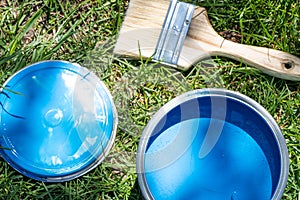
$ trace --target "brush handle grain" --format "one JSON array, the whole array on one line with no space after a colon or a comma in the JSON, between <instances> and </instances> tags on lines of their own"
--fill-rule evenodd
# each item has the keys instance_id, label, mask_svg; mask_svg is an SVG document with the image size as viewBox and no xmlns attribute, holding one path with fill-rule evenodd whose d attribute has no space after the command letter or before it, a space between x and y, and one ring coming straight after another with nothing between
<instances>
[{"instance_id":1,"label":"brush handle grain","mask_svg":"<svg viewBox=\"0 0 300 200\"><path fill-rule=\"evenodd\" d=\"M188 70L193 64L211 56L225 56L246 63L259 69L264 72L273 76L289 80L293 80L300 81L300 58L278 50L235 43L225 39L216 33L209 21L207 13L205 9L201 7L196 7L193 17L178 63L177 67L183 70ZM169 1L161 0L131 0L114 51L116 54L134 57L150 58L155 53L155 49L160 33L169 5Z\"/></svg>"},{"instance_id":2,"label":"brush handle grain","mask_svg":"<svg viewBox=\"0 0 300 200\"><path fill-rule=\"evenodd\" d=\"M263 47L258 47L236 43L225 39L217 34L209 22L206 10L200 7L197 7L194 13L194 15L187 38L184 45L184 48L181 54L182 60L177 64L184 69L188 69L194 63L209 56L222 56L231 58L253 66L270 75L285 79L300 81L300 59L297 57L281 51Z\"/></svg>"}]
</instances>

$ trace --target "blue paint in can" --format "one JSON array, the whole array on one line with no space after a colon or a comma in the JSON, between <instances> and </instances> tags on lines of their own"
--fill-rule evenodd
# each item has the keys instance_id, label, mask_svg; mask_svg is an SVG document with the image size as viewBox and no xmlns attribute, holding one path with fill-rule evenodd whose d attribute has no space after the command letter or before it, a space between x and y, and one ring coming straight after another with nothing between
<instances>
[{"instance_id":1,"label":"blue paint in can","mask_svg":"<svg viewBox=\"0 0 300 200\"><path fill-rule=\"evenodd\" d=\"M157 199L209 199L213 200L224 199L230 199L233 194L236 199L255 199L260 200L270 199L272 187L272 178L271 173L267 159L262 150L251 136L239 127L226 122L223 129L220 137L214 148L203 158L199 158L199 151L210 123L212 119L204 118L196 118L181 122L167 129L158 136L149 147L145 155L145 160L146 180L154 198ZM174 155L170 152L166 154L162 153L166 148L166 144L170 149L181 148L186 150L180 155ZM179 157L167 166L158 166L160 160L165 160L164 156ZM185 143L185 147L178 147L184 143L176 138L178 134L186 135L185 139L193 138L191 144Z\"/></svg>"}]
</instances>

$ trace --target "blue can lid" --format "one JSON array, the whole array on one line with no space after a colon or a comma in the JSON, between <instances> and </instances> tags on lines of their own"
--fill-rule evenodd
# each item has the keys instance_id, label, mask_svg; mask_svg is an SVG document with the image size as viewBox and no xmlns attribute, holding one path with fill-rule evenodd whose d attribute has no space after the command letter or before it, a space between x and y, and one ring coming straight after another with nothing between
<instances>
[{"instance_id":1,"label":"blue can lid","mask_svg":"<svg viewBox=\"0 0 300 200\"><path fill-rule=\"evenodd\" d=\"M29 66L19 71L6 81L0 95L0 147L0 152L2 156L11 166L24 175L41 181L56 182L69 180L82 175L97 166L106 156L114 141L117 123L117 113L109 91L103 83L93 74L85 68L73 63L62 61L44 61Z\"/></svg>"}]
</instances>

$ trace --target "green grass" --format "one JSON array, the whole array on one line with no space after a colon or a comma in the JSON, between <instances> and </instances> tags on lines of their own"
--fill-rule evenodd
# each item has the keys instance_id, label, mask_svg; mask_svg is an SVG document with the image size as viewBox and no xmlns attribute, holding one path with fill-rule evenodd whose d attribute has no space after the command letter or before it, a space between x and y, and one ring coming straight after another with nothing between
<instances>
[{"instance_id":1,"label":"green grass","mask_svg":"<svg viewBox=\"0 0 300 200\"><path fill-rule=\"evenodd\" d=\"M242 63L219 57L214 57L211 61L200 62L191 70L185 73L178 73L174 76L170 75L170 71L164 68L160 68L147 61L135 61L119 58L111 60L108 40L116 36L121 25L128 2L123 0L107 0L67 1L49 0L31 1L27 0L21 1L1 0L0 5L0 84L4 83L13 73L26 66L37 61L55 59L66 60L84 65L96 73L105 83L113 94L119 113L120 121L114 146L109 156L101 165L84 176L68 182L58 183L42 183L24 177L10 167L4 160L0 157L0 199L141 199L135 172L135 154L141 132L149 120L151 116L157 109L182 92L193 89L212 87L221 87L240 92L254 99L268 110L279 125L286 140L290 157L290 169L288 182L283 199L288 200L296 200L300 189L300 86L299 82L286 81L266 75L256 69ZM201 1L191 1L206 8L213 26L218 32L234 29L242 35L241 43L253 45L268 47L288 52L300 57L300 28L299 24L300 12L299 0L279 0L275 1L251 0L234 1L230 0L203 0ZM212 61L218 67L214 68L205 67ZM105 44L101 49L97 44Z\"/></svg>"}]
</instances>

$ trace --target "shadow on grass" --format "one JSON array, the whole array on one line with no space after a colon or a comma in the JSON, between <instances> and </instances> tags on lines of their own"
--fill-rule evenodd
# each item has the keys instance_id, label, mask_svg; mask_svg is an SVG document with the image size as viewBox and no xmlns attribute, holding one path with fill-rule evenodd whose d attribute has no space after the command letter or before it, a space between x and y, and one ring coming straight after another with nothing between
<instances>
[{"instance_id":1,"label":"shadow on grass","mask_svg":"<svg viewBox=\"0 0 300 200\"><path fill-rule=\"evenodd\" d=\"M129 200L142 200L143 198L142 199L142 194L139 188L138 180L136 177L134 185L132 188L129 198Z\"/></svg>"}]
</instances>

